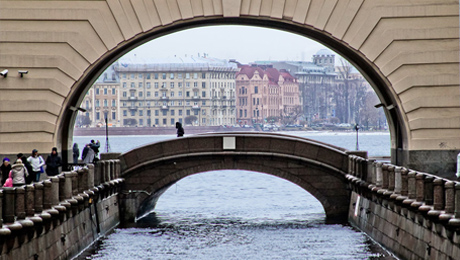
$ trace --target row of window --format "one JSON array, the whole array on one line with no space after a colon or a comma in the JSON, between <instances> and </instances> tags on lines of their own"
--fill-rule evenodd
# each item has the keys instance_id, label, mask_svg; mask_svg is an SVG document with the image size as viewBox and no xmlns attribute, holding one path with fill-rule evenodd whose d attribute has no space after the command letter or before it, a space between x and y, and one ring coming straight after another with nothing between
<instances>
[{"instance_id":1,"label":"row of window","mask_svg":"<svg viewBox=\"0 0 460 260\"><path fill-rule=\"evenodd\" d=\"M86 99L85 104L86 109L89 109L90 107L90 103L88 99L87 101ZM95 107L100 107L100 101L101 100L97 99L95 101ZM103 105L104 107L108 107L108 100L106 99L103 100ZM111 105L112 107L116 107L116 100L112 99L111 101Z\"/></svg>"},{"instance_id":2,"label":"row of window","mask_svg":"<svg viewBox=\"0 0 460 260\"><path fill-rule=\"evenodd\" d=\"M96 112L95 115L96 119L95 117L96 120L101 120L101 112ZM111 115L111 119L114 120L116 120L116 112L112 112ZM88 111L86 114L87 117L90 117L90 113ZM109 116L110 114L106 115ZM105 118L105 115L104 116Z\"/></svg>"},{"instance_id":3,"label":"row of window","mask_svg":"<svg viewBox=\"0 0 460 260\"><path fill-rule=\"evenodd\" d=\"M191 97L200 98L199 93L198 91L194 91L192 96L190 91L186 91L185 93L185 97ZM161 94L161 97L168 97L166 92L161 92L155 91L154 93L154 97L159 97ZM206 91L202 91L201 94L201 98L206 98ZM122 95L124 98L128 97L128 92L126 91L124 91ZM144 94L144 92L138 92L138 97L141 98L145 95ZM183 96L183 92L181 91L177 91L178 97L182 97ZM175 92L173 91L171 91L169 95L169 97L173 97L175 96ZM151 97L151 92L149 91L146 92L146 97ZM130 97L136 97L135 92L130 92Z\"/></svg>"},{"instance_id":4,"label":"row of window","mask_svg":"<svg viewBox=\"0 0 460 260\"><path fill-rule=\"evenodd\" d=\"M181 79L189 79L193 78L194 79L198 79L200 76L202 80L206 78L206 73L146 73L145 75L142 73L132 73L128 75L128 73L123 73L122 76L123 79L134 79L138 78L141 79L145 77L147 79L176 79L174 78ZM234 73L210 73L210 77L208 78L215 79L233 79L234 77Z\"/></svg>"},{"instance_id":5,"label":"row of window","mask_svg":"<svg viewBox=\"0 0 460 260\"><path fill-rule=\"evenodd\" d=\"M129 111L130 116L136 116L136 114L138 114L138 116L144 116L144 112L143 110L139 110L138 113L134 110L130 110L132 111ZM187 116L191 115L192 112L193 114L194 115L199 115L199 110L192 110L194 111L189 110L185 110ZM168 110L162 110L161 112L162 116L168 116ZM170 116L174 116L176 115L176 110L173 110L173 109L169 111ZM177 111L177 115L179 116L183 116L183 111L184 110L180 109L178 110ZM128 110L123 110L123 116L126 117L128 116ZM154 110L155 116L159 116L160 114L160 110ZM146 114L147 116L151 116L151 110L146 110L147 113ZM206 110L202 110L202 115L206 115Z\"/></svg>"},{"instance_id":6,"label":"row of window","mask_svg":"<svg viewBox=\"0 0 460 260\"><path fill-rule=\"evenodd\" d=\"M95 89L96 95L100 95L101 91L100 91L102 88L96 87ZM103 92L104 95L108 95L109 91L108 88L103 88ZM114 95L116 94L116 88L111 88L111 94Z\"/></svg>"},{"instance_id":7,"label":"row of window","mask_svg":"<svg viewBox=\"0 0 460 260\"><path fill-rule=\"evenodd\" d=\"M162 89L167 88L167 84L166 82L162 82L160 87L160 82L154 82L154 88L157 89L161 87ZM174 89L176 85L175 82L170 82L169 87L172 89ZM146 88L149 89L152 87L151 82L147 82L146 84ZM136 88L136 82L131 82L130 85L131 88ZM143 88L143 82L138 82L137 85L138 88ZM186 88L190 88L192 82L186 82L185 85ZM194 88L198 88L199 84L199 82L193 82L193 86ZM177 86L180 90L183 86L182 82L178 82ZM127 88L128 84L128 82L123 82L122 85L123 88ZM206 88L206 82L201 82L201 86L203 89Z\"/></svg>"}]
</instances>

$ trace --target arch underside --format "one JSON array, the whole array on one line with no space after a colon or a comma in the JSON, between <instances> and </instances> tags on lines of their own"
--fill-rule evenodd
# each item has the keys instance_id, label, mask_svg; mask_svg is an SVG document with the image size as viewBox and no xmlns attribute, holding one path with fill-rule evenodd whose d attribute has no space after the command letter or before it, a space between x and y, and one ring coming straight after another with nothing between
<instances>
[{"instance_id":1,"label":"arch underside","mask_svg":"<svg viewBox=\"0 0 460 260\"><path fill-rule=\"evenodd\" d=\"M297 33L321 42L345 57L358 67L374 88L387 109L386 113L391 126L393 163L440 175L455 172L456 155L460 146L459 61L459 2L450 0L416 0L412 1L384 0L363 1L317 0L173 0L163 1L151 0L43 1L2 1L0 20L0 69L9 68L11 74L0 83L1 96L0 154L9 155L34 149L47 152L53 145L62 149L64 162L71 157L72 128L77 113L69 108L79 106L83 96L102 71L119 57L142 43L170 33L193 27L221 24L236 24L268 27ZM15 71L24 69L30 72L21 79Z\"/></svg>"},{"instance_id":2,"label":"arch underside","mask_svg":"<svg viewBox=\"0 0 460 260\"><path fill-rule=\"evenodd\" d=\"M299 160L287 160L284 158L273 156L213 155L215 156L187 156L180 159L168 160L163 161L152 164L147 164L131 173L122 173L125 180L125 190L139 190L146 191L150 194L149 196L144 193L139 193L137 196L139 208L137 215L139 217L153 210L158 199L168 188L181 179L194 174L211 171L220 170L245 170L269 174L289 181L297 185L315 197L323 206L328 221L339 222L346 220L348 211L350 195L345 178L343 173L326 167Z\"/></svg>"}]
</instances>

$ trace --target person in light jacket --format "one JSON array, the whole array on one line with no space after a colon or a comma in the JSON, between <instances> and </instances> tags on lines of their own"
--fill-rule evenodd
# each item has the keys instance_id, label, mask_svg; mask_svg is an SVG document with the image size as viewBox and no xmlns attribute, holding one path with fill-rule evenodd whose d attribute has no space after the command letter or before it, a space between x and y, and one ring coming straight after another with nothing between
<instances>
[{"instance_id":1,"label":"person in light jacket","mask_svg":"<svg viewBox=\"0 0 460 260\"><path fill-rule=\"evenodd\" d=\"M17 161L12 166L12 171L11 169L13 182L13 187L21 186L26 184L26 179L29 174L26 167L24 165L21 160L22 159L17 159Z\"/></svg>"},{"instance_id":2,"label":"person in light jacket","mask_svg":"<svg viewBox=\"0 0 460 260\"><path fill-rule=\"evenodd\" d=\"M32 154L31 156L27 158L27 162L31 165L31 169L32 181L39 182L40 180L40 176L42 172L42 168L45 164L45 162L43 158L39 155L38 154L38 150L34 149L33 148Z\"/></svg>"}]
</instances>

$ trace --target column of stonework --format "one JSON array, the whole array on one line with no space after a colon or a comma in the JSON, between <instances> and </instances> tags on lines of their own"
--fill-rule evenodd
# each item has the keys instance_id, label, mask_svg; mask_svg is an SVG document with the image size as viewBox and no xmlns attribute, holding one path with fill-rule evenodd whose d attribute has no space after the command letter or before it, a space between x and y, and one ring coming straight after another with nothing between
<instances>
[{"instance_id":1,"label":"column of stonework","mask_svg":"<svg viewBox=\"0 0 460 260\"><path fill-rule=\"evenodd\" d=\"M72 196L72 182L73 174L70 172L66 172L64 175L64 199L66 200L71 198Z\"/></svg>"},{"instance_id":2,"label":"column of stonework","mask_svg":"<svg viewBox=\"0 0 460 260\"><path fill-rule=\"evenodd\" d=\"M91 164L87 166L88 170L88 174L87 181L88 179L87 186L89 190L95 186L95 170L94 165Z\"/></svg>"},{"instance_id":3,"label":"column of stonework","mask_svg":"<svg viewBox=\"0 0 460 260\"><path fill-rule=\"evenodd\" d=\"M377 162L375 166L375 170L376 184L377 187L382 187L383 183L383 168L382 170L383 163L379 162Z\"/></svg>"},{"instance_id":4,"label":"column of stonework","mask_svg":"<svg viewBox=\"0 0 460 260\"><path fill-rule=\"evenodd\" d=\"M4 215L3 218L4 222L9 223L13 223L15 220L15 192L14 188L5 187L4 189L3 187L3 195L4 193L3 200L3 206L4 204L3 211Z\"/></svg>"},{"instance_id":5,"label":"column of stonework","mask_svg":"<svg viewBox=\"0 0 460 260\"><path fill-rule=\"evenodd\" d=\"M3 224L3 190L0 189L0 228Z\"/></svg>"},{"instance_id":6,"label":"column of stonework","mask_svg":"<svg viewBox=\"0 0 460 260\"><path fill-rule=\"evenodd\" d=\"M444 182L442 179L436 178L433 181L433 204L434 210L439 210L439 211L444 209Z\"/></svg>"},{"instance_id":7,"label":"column of stonework","mask_svg":"<svg viewBox=\"0 0 460 260\"><path fill-rule=\"evenodd\" d=\"M460 219L460 183L456 183L455 186L455 209L454 214L455 212L455 218L456 218Z\"/></svg>"},{"instance_id":8,"label":"column of stonework","mask_svg":"<svg viewBox=\"0 0 460 260\"><path fill-rule=\"evenodd\" d=\"M389 183L388 176L388 166L387 164L383 164L382 167L382 188L384 189L388 189L388 184L389 186L388 181Z\"/></svg>"},{"instance_id":9,"label":"column of stonework","mask_svg":"<svg viewBox=\"0 0 460 260\"><path fill-rule=\"evenodd\" d=\"M41 183L35 183L34 186L34 208L36 213L38 213L42 212L43 208L44 185Z\"/></svg>"},{"instance_id":10,"label":"column of stonework","mask_svg":"<svg viewBox=\"0 0 460 260\"><path fill-rule=\"evenodd\" d=\"M388 168L388 191L393 192L395 188L395 166L393 165L389 165Z\"/></svg>"},{"instance_id":11,"label":"column of stonework","mask_svg":"<svg viewBox=\"0 0 460 260\"><path fill-rule=\"evenodd\" d=\"M64 201L65 199L65 171L58 176L59 180L59 201Z\"/></svg>"},{"instance_id":12,"label":"column of stonework","mask_svg":"<svg viewBox=\"0 0 460 260\"><path fill-rule=\"evenodd\" d=\"M410 171L408 174L408 198L411 199L416 199L416 178L417 172L413 171Z\"/></svg>"},{"instance_id":13,"label":"column of stonework","mask_svg":"<svg viewBox=\"0 0 460 260\"><path fill-rule=\"evenodd\" d=\"M397 166L397 167L394 168L394 192L400 194L401 194L402 186L402 177L401 175L402 167Z\"/></svg>"},{"instance_id":14,"label":"column of stonework","mask_svg":"<svg viewBox=\"0 0 460 260\"><path fill-rule=\"evenodd\" d=\"M81 193L83 193L84 189L84 184L83 186L84 181L87 181L83 179L84 177L84 171L86 170L82 169L79 169L77 172L78 191L79 195Z\"/></svg>"},{"instance_id":15,"label":"column of stonework","mask_svg":"<svg viewBox=\"0 0 460 260\"><path fill-rule=\"evenodd\" d=\"M44 187L43 192L44 193L43 200L43 209L45 209L46 210L51 208L52 202L52 184L51 180L45 180L43 183Z\"/></svg>"},{"instance_id":16,"label":"column of stonework","mask_svg":"<svg viewBox=\"0 0 460 260\"><path fill-rule=\"evenodd\" d=\"M116 178L116 172L115 174L116 167L115 162L114 160L110 160L111 170L110 168L111 180L115 180Z\"/></svg>"},{"instance_id":17,"label":"column of stonework","mask_svg":"<svg viewBox=\"0 0 460 260\"><path fill-rule=\"evenodd\" d=\"M348 158L348 174L353 175L354 171L353 170L354 165L353 162L353 157L354 157L353 155L349 155Z\"/></svg>"},{"instance_id":18,"label":"column of stonework","mask_svg":"<svg viewBox=\"0 0 460 260\"><path fill-rule=\"evenodd\" d=\"M406 168L402 168L400 172L401 178L401 189L400 194L403 196L408 196L408 170Z\"/></svg>"},{"instance_id":19,"label":"column of stonework","mask_svg":"<svg viewBox=\"0 0 460 260\"><path fill-rule=\"evenodd\" d=\"M29 216L33 216L35 213L35 194L35 189L34 185L26 185L25 188L26 211L26 215Z\"/></svg>"},{"instance_id":20,"label":"column of stonework","mask_svg":"<svg viewBox=\"0 0 460 260\"><path fill-rule=\"evenodd\" d=\"M51 183L52 181L51 192L51 206L58 205L59 203L59 178L55 176L51 177L50 176Z\"/></svg>"},{"instance_id":21,"label":"column of stonework","mask_svg":"<svg viewBox=\"0 0 460 260\"><path fill-rule=\"evenodd\" d=\"M15 208L16 216L18 220L23 219L25 219L26 215L25 208L25 190L23 186L19 187L16 187L15 189L16 193L15 200Z\"/></svg>"},{"instance_id":22,"label":"column of stonework","mask_svg":"<svg viewBox=\"0 0 460 260\"><path fill-rule=\"evenodd\" d=\"M433 176L426 176L424 180L424 197L423 201L424 201L426 205L433 205L433 192L434 188L433 184L434 178Z\"/></svg>"},{"instance_id":23,"label":"column of stonework","mask_svg":"<svg viewBox=\"0 0 460 260\"><path fill-rule=\"evenodd\" d=\"M71 172L72 188L72 195L74 196L78 195L78 180L77 173L75 172Z\"/></svg>"},{"instance_id":24,"label":"column of stonework","mask_svg":"<svg viewBox=\"0 0 460 260\"><path fill-rule=\"evenodd\" d=\"M444 185L445 193L445 213L448 214L453 214L455 210L455 182L451 181L447 181Z\"/></svg>"}]
</instances>

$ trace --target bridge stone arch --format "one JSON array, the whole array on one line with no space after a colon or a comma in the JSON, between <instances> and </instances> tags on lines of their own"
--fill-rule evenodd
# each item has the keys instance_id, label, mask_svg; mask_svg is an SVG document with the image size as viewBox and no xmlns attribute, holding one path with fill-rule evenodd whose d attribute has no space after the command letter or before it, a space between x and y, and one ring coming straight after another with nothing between
<instances>
[{"instance_id":1,"label":"bridge stone arch","mask_svg":"<svg viewBox=\"0 0 460 260\"><path fill-rule=\"evenodd\" d=\"M450 174L455 171L455 158L460 146L459 62L459 3L455 0L417 0L413 1L383 0L368 1L359 0L147 0L43 1L3 1L0 13L0 67L10 69L9 77L1 79L0 128L1 154L13 154L37 148L43 151L59 145L66 159L71 144L73 124L76 116L75 107L79 106L84 94L104 68L131 49L147 41L166 34L191 27L221 24L241 24L270 27L293 32L318 40L347 58L360 69L376 89L391 125L393 163L442 175ZM22 68L30 71L23 79L15 72Z\"/></svg>"},{"instance_id":2,"label":"bridge stone arch","mask_svg":"<svg viewBox=\"0 0 460 260\"><path fill-rule=\"evenodd\" d=\"M228 134L207 134L175 139L151 144L130 151L120 156L121 168L121 173L126 182L121 193L125 194L122 205L125 221L133 221L135 217L141 216L153 210L158 199L167 189L182 178L195 174L209 171L235 169L253 171L273 175L289 181L299 186L314 196L323 205L328 221L343 221L347 218L350 196L347 180L345 176L348 169L348 154L346 150L319 142L303 138L291 136L268 134L240 133Z\"/></svg>"}]
</instances>

